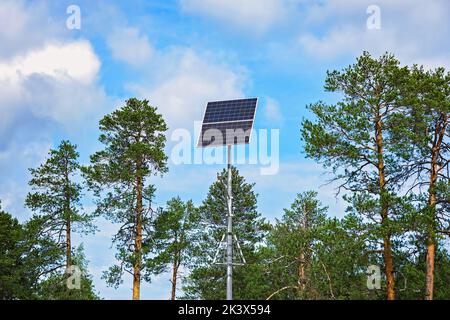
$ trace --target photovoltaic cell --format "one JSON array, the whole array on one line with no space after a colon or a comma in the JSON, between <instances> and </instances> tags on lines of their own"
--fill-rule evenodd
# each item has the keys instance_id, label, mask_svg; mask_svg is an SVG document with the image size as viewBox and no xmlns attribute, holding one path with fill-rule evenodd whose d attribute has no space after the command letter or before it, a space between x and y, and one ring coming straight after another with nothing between
<instances>
[{"instance_id":1,"label":"photovoltaic cell","mask_svg":"<svg viewBox=\"0 0 450 320\"><path fill-rule=\"evenodd\" d=\"M233 144L245 144L249 143L253 121L257 104L257 98L244 99L208 102L203 121L201 133L198 145L199 147L218 146Z\"/></svg>"},{"instance_id":2,"label":"photovoltaic cell","mask_svg":"<svg viewBox=\"0 0 450 320\"><path fill-rule=\"evenodd\" d=\"M254 116L257 101L256 97L251 99L246 99L223 101L209 102L204 116L203 123L229 121L248 120L252 120Z\"/></svg>"}]
</instances>

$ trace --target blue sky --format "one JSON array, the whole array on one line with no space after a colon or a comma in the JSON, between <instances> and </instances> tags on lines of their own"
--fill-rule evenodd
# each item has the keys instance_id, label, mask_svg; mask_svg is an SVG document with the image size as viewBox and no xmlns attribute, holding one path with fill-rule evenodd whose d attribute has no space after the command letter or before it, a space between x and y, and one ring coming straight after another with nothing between
<instances>
[{"instance_id":1,"label":"blue sky","mask_svg":"<svg viewBox=\"0 0 450 320\"><path fill-rule=\"evenodd\" d=\"M0 0L0 197L3 207L21 220L26 220L31 214L23 205L29 177L27 169L44 161L49 148L56 146L62 138L78 144L82 162L86 163L90 154L98 150L98 119L122 105L125 99L133 96L149 99L167 119L169 126L167 151L169 155L175 143L170 138L174 129L183 128L193 131L193 121L201 121L206 101L245 97L259 97L255 128L279 129L279 172L274 175L260 175L260 165L245 164L237 166L248 180L256 183L255 189L259 195L259 211L270 220L279 217L298 192L315 188L323 202L330 207L330 215L342 216L346 204L334 197L333 185L322 186L326 180L323 170L301 153L299 127L302 117L311 117L304 106L319 100L334 102L340 97L323 91L323 81L327 69L339 69L351 63L364 49L375 55L388 51L393 53L405 64L418 63L430 68L438 66L449 67L450 2L443 1L286 0L273 0L75 1L20 1ZM169 159L170 172L162 178L153 178L157 188L156 203L161 205L174 196L201 202L221 165L176 165ZM92 236L78 237L76 242L84 244L96 286L103 298L129 299L131 295L130 278L117 290L107 287L99 275L114 261L114 250L110 248L110 238L117 227L99 218L99 232ZM165 299L169 297L169 278L164 274L143 287L143 299ZM66 28L67 7L73 4L81 9L81 28L72 30ZM372 17L371 5L379 6L380 29L369 29L366 21ZM86 198L85 209L92 210L92 202Z\"/></svg>"}]
</instances>

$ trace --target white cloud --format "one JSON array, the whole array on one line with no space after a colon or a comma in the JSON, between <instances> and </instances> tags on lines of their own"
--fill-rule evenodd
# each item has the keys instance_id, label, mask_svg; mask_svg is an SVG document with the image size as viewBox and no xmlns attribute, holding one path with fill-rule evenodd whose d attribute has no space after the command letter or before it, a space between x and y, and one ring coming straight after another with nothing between
<instances>
[{"instance_id":1,"label":"white cloud","mask_svg":"<svg viewBox=\"0 0 450 320\"><path fill-rule=\"evenodd\" d=\"M100 67L100 63L89 42L85 41L78 41L65 44L49 44L41 48L32 50L24 55L18 56L5 61L0 61L0 80L8 80L12 82L17 82L24 78L37 74L49 76L61 81L71 79L84 84L90 84L95 79Z\"/></svg>"},{"instance_id":2,"label":"white cloud","mask_svg":"<svg viewBox=\"0 0 450 320\"><path fill-rule=\"evenodd\" d=\"M0 175L2 179L0 186L0 197L9 211L14 215L21 218L29 218L29 212L24 206L24 200L28 189L27 182L30 178L27 169L39 165L47 153L55 138L66 138L70 132L79 138L85 132L79 130L81 123L85 124L85 128L96 122L98 114L103 113L108 99L98 81L98 77L101 63L89 41L72 38L65 26L65 10L61 11L61 16L52 16L46 1L33 2L0 0Z\"/></svg>"},{"instance_id":3,"label":"white cloud","mask_svg":"<svg viewBox=\"0 0 450 320\"><path fill-rule=\"evenodd\" d=\"M5 58L24 53L30 49L41 45L50 35L55 36L63 34L66 30L58 26L56 22L48 16L48 11L45 1L40 1L26 2L22 0L2 0L0 3L0 56Z\"/></svg>"},{"instance_id":4,"label":"white cloud","mask_svg":"<svg viewBox=\"0 0 450 320\"><path fill-rule=\"evenodd\" d=\"M267 121L273 124L279 124L283 121L283 117L281 113L280 107L278 103L275 99L268 97L266 99L266 103L264 109L264 115Z\"/></svg>"},{"instance_id":5,"label":"white cloud","mask_svg":"<svg viewBox=\"0 0 450 320\"><path fill-rule=\"evenodd\" d=\"M288 12L287 1L281 0L248 0L244 1L240 0L180 0L182 10L191 13L196 13L214 19L218 19L226 23L231 27L239 26L252 31L261 32L265 31L276 23L281 21Z\"/></svg>"},{"instance_id":6,"label":"white cloud","mask_svg":"<svg viewBox=\"0 0 450 320\"><path fill-rule=\"evenodd\" d=\"M337 26L331 29L327 33L322 36L317 36L311 33L302 34L299 38L299 42L309 55L319 59L330 59L339 57L350 54L353 55L358 55L364 50L368 51L374 55L378 55L382 54L386 51L397 51L397 44L398 42L396 34L388 31L375 31L348 25L344 26ZM401 51L408 52L416 51L415 44L409 43L405 43Z\"/></svg>"},{"instance_id":7,"label":"white cloud","mask_svg":"<svg viewBox=\"0 0 450 320\"><path fill-rule=\"evenodd\" d=\"M99 113L104 113L108 99L99 83L100 60L88 41L66 39L62 42L53 29L49 30L44 24L40 30L39 22L52 20L50 13L43 7L42 11L33 12L20 1L15 7L11 0L0 14L0 27L10 13L17 15L18 23L9 30L7 24L0 32L0 118L0 175L2 179L0 186L0 198L11 213L17 216L28 217L28 211L23 208L24 199L28 190L26 183L29 179L26 168L37 166L42 160L41 155L47 153L51 145L48 141L67 136L68 128L84 129L68 137L78 143L84 137L92 149L92 136L85 138L87 128L93 127ZM143 78L128 85L131 91L149 99L168 119L169 125L191 127L193 120L200 119L207 100L244 96L244 87L247 81L245 70L232 64L226 64L221 59L186 48L169 48L160 52L154 51L146 36L132 28L125 28L122 34L112 34L109 41L116 58L139 67ZM101 239L97 247L89 245L88 258L95 257L91 262L94 267L95 282L106 296L129 298L129 278L120 292L112 289L108 290L103 287L104 281L100 279L100 271L110 264L109 257L113 257L114 249L110 249L109 229L98 236L92 236L91 241ZM152 297L167 297L165 289L161 282L170 283L162 276L156 285L146 288ZM28 40L32 40L30 45L24 45ZM117 41L124 45L118 48ZM82 26L88 26L85 19ZM64 20L60 27L65 28ZM80 151L87 152L82 147Z\"/></svg>"},{"instance_id":8,"label":"white cloud","mask_svg":"<svg viewBox=\"0 0 450 320\"><path fill-rule=\"evenodd\" d=\"M28 78L23 84L23 88L25 92L23 101L28 106L28 110L32 112L36 117L52 120L68 129L75 129L82 124L93 115L97 115L107 108L109 99L105 94L102 89L94 85L88 85L75 81L70 81L62 82L50 77L45 77L36 75Z\"/></svg>"},{"instance_id":9,"label":"white cloud","mask_svg":"<svg viewBox=\"0 0 450 320\"><path fill-rule=\"evenodd\" d=\"M306 11L305 16L306 25L310 31L301 33L297 40L300 45L309 55L319 59L330 59L350 54L359 55L363 50L367 50L374 55L379 55L387 51L395 54L404 64L421 63L428 67L435 67L439 65L450 67L450 61L449 56L441 53L450 50L450 42L447 34L450 27L450 23L446 12L449 12L450 6L448 1L419 2L403 1L377 1L381 15L381 29L368 30L366 26L366 19L370 16L366 12L367 7L373 3L369 0L344 2L335 0L329 0L320 5L311 4Z\"/></svg>"},{"instance_id":10,"label":"white cloud","mask_svg":"<svg viewBox=\"0 0 450 320\"><path fill-rule=\"evenodd\" d=\"M154 48L146 36L137 28L128 26L123 22L121 22L122 27L116 29L108 38L108 43L114 57L135 67L139 67L139 77L135 80L126 83L125 87L131 94L143 99L148 99L152 105L156 106L163 115L171 130L179 128L193 129L194 121L200 121L207 101L218 99L223 99L244 97L244 88L247 83L247 77L246 70L237 63L226 63L230 58L219 52L200 52L188 47L180 47L176 46L159 49Z\"/></svg>"},{"instance_id":11,"label":"white cloud","mask_svg":"<svg viewBox=\"0 0 450 320\"><path fill-rule=\"evenodd\" d=\"M159 111L163 114L169 125L170 129L181 128L191 129L195 120L200 121L207 101L217 99L238 98L244 96L243 90L246 83L246 71L238 67L231 67L222 63L216 63L210 60L207 55L201 55L188 48L175 48L160 54L155 63L150 66L151 73L157 79L153 81L146 79L128 85L129 90L140 97L149 99L151 103L158 107Z\"/></svg>"},{"instance_id":12,"label":"white cloud","mask_svg":"<svg viewBox=\"0 0 450 320\"><path fill-rule=\"evenodd\" d=\"M98 86L97 79L100 67L100 62L89 42L84 40L71 40L73 33L69 32L65 26L66 15L64 10L61 16L51 16L47 1L32 2L3 0L0 4L0 147L4 146L14 134L19 132L23 136L27 132L41 128L51 122L70 127L104 105L105 96L102 88Z\"/></svg>"},{"instance_id":13,"label":"white cloud","mask_svg":"<svg viewBox=\"0 0 450 320\"><path fill-rule=\"evenodd\" d=\"M83 40L62 44L48 44L39 49L34 49L27 53L7 60L0 60L0 95L2 102L0 106L0 131L4 132L13 125L14 121L25 114L45 119L50 119L66 126L70 127L104 105L106 98L102 89L95 85L100 66L100 62L89 43Z\"/></svg>"},{"instance_id":14,"label":"white cloud","mask_svg":"<svg viewBox=\"0 0 450 320\"><path fill-rule=\"evenodd\" d=\"M112 52L113 57L118 60L123 61L134 66L138 66L147 62L151 57L153 53L153 49L149 42L148 38L145 34L141 34L137 28L129 27L122 28L118 28L108 37L107 42Z\"/></svg>"},{"instance_id":15,"label":"white cloud","mask_svg":"<svg viewBox=\"0 0 450 320\"><path fill-rule=\"evenodd\" d=\"M42 162L45 158L51 145L50 141L44 139L40 141L20 142L15 142L10 145L8 149L0 149L0 175L2 178L2 182L0 185L0 199L3 209L13 214L22 221L30 217L30 212L24 206L25 199L28 189L25 181L29 178L27 172L26 168L35 167L37 164ZM20 177L14 176L18 167L21 169Z\"/></svg>"}]
</instances>

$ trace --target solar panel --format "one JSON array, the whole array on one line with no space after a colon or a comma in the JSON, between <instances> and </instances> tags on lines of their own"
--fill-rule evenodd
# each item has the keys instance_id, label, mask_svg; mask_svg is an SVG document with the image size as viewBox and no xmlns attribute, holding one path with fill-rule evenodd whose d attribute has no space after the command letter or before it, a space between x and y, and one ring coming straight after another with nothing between
<instances>
[{"instance_id":1,"label":"solar panel","mask_svg":"<svg viewBox=\"0 0 450 320\"><path fill-rule=\"evenodd\" d=\"M204 115L200 137L198 143L198 147L205 147L229 145L240 144L248 144L250 139L257 103L257 98L245 99L208 102Z\"/></svg>"}]
</instances>

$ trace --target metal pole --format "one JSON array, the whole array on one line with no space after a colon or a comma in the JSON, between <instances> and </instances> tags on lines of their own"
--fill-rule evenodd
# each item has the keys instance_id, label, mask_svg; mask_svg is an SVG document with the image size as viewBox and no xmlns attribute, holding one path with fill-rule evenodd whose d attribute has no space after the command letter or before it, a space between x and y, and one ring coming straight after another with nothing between
<instances>
[{"instance_id":1,"label":"metal pole","mask_svg":"<svg viewBox=\"0 0 450 320\"><path fill-rule=\"evenodd\" d=\"M228 216L227 239L227 300L233 300L232 289L232 283L233 261L233 244L232 221L232 183L231 160L231 145L228 145L228 168L227 191Z\"/></svg>"}]
</instances>

